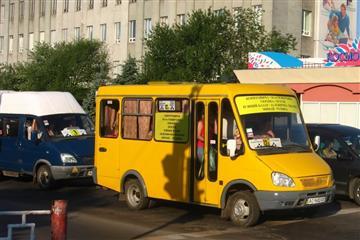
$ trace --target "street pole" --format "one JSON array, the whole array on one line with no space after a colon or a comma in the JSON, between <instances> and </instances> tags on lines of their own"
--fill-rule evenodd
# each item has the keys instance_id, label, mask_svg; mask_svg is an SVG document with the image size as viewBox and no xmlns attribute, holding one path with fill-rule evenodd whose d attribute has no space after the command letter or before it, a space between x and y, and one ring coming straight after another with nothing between
<instances>
[{"instance_id":1,"label":"street pole","mask_svg":"<svg viewBox=\"0 0 360 240\"><path fill-rule=\"evenodd\" d=\"M67 201L65 200L55 200L52 205L51 212L51 240L66 240L67 236Z\"/></svg>"}]
</instances>

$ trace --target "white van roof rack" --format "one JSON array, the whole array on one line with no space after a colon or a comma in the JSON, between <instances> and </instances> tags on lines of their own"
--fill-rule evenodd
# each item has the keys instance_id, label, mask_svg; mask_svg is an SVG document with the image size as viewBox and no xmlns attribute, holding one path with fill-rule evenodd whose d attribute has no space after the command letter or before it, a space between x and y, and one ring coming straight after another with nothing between
<instances>
[{"instance_id":1,"label":"white van roof rack","mask_svg":"<svg viewBox=\"0 0 360 240\"><path fill-rule=\"evenodd\" d=\"M80 105L76 100L71 93L67 92L26 92L4 91L0 91L0 113L7 114L25 114L38 116L42 116L58 114L72 113L85 114L85 112Z\"/></svg>"}]
</instances>

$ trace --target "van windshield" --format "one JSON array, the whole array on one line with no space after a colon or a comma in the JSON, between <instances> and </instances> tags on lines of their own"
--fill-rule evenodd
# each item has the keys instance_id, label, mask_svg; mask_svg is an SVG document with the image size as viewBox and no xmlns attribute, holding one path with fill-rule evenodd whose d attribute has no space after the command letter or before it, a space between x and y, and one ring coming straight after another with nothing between
<instances>
[{"instance_id":1,"label":"van windshield","mask_svg":"<svg viewBox=\"0 0 360 240\"><path fill-rule=\"evenodd\" d=\"M295 97L285 96L266 96L260 95L258 96L245 96L237 97L236 100L237 105L245 132L250 148L256 150L260 154L275 154L280 153L303 152L311 151L307 135Z\"/></svg>"},{"instance_id":2,"label":"van windshield","mask_svg":"<svg viewBox=\"0 0 360 240\"><path fill-rule=\"evenodd\" d=\"M59 114L55 115L44 116L40 118L46 130L48 136L56 138L75 137L87 135L94 135L94 126L92 122L88 116L83 114Z\"/></svg>"}]
</instances>

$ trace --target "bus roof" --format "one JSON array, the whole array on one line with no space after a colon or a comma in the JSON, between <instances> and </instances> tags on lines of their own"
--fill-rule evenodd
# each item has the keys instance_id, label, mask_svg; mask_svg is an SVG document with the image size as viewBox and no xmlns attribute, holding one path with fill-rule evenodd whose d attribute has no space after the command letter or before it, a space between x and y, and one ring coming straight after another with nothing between
<instances>
[{"instance_id":1,"label":"bus roof","mask_svg":"<svg viewBox=\"0 0 360 240\"><path fill-rule=\"evenodd\" d=\"M25 114L30 115L41 116L59 114L74 113L85 114L85 112L76 100L70 93L66 92L0 92L0 113L7 114Z\"/></svg>"},{"instance_id":2,"label":"bus roof","mask_svg":"<svg viewBox=\"0 0 360 240\"><path fill-rule=\"evenodd\" d=\"M235 84L190 84L186 83L182 84L158 84L138 85L118 85L104 86L100 87L97 93L97 96L114 96L118 95L129 96L164 96L162 97L177 96L179 97L184 96L188 97L205 96L227 96L229 97L239 95L264 94L294 95L294 92L286 86L279 85L245 84L233 83Z\"/></svg>"}]
</instances>

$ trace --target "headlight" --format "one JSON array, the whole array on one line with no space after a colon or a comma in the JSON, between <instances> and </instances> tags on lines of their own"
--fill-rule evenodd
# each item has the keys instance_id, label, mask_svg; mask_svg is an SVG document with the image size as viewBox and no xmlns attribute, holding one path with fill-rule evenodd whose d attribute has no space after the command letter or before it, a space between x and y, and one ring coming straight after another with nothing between
<instances>
[{"instance_id":1,"label":"headlight","mask_svg":"<svg viewBox=\"0 0 360 240\"><path fill-rule=\"evenodd\" d=\"M295 187L295 185L294 181L290 177L285 174L277 172L273 172L272 175L272 181L275 186L286 187Z\"/></svg>"},{"instance_id":2,"label":"headlight","mask_svg":"<svg viewBox=\"0 0 360 240\"><path fill-rule=\"evenodd\" d=\"M65 153L62 153L60 154L62 162L65 163L77 163L77 161L75 157L73 155Z\"/></svg>"}]
</instances>

